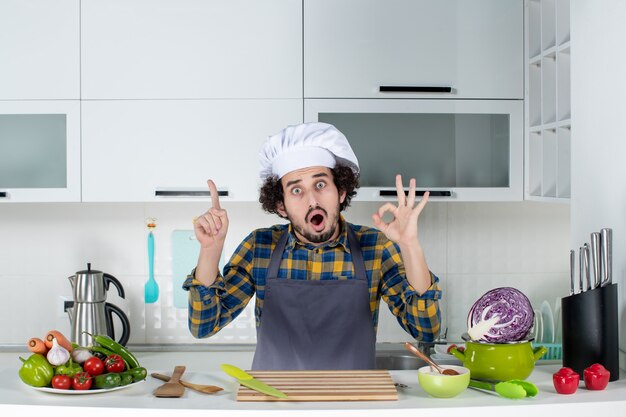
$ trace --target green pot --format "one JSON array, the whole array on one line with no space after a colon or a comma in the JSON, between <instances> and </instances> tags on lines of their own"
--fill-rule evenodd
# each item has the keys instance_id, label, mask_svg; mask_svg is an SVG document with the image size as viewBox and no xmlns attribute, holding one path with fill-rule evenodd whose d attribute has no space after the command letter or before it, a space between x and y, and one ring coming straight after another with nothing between
<instances>
[{"instance_id":1,"label":"green pot","mask_svg":"<svg viewBox=\"0 0 626 417\"><path fill-rule=\"evenodd\" d=\"M546 353L547 349L543 346L539 346L533 349L530 342L524 341L525 342L496 344L473 342L465 342L466 347L464 352L459 351L455 346L450 349L450 353L462 361L464 366L470 370L472 380L476 379L497 380L502 381L514 379L525 379L532 373L536 361L538 360Z\"/></svg>"}]
</instances>

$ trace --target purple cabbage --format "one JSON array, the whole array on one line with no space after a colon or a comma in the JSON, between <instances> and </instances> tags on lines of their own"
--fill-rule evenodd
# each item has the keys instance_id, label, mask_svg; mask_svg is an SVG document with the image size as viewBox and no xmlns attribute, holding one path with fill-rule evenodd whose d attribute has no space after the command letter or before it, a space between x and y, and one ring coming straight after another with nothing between
<instances>
[{"instance_id":1,"label":"purple cabbage","mask_svg":"<svg viewBox=\"0 0 626 417\"><path fill-rule=\"evenodd\" d=\"M534 311L528 298L520 291L511 287L501 287L490 290L478 299L471 308L468 314L467 323L470 335L473 328L479 329L478 324L488 320L494 322L491 326L475 333L479 334L475 340L493 343L501 343L519 341L527 338L532 330L534 319Z\"/></svg>"}]
</instances>

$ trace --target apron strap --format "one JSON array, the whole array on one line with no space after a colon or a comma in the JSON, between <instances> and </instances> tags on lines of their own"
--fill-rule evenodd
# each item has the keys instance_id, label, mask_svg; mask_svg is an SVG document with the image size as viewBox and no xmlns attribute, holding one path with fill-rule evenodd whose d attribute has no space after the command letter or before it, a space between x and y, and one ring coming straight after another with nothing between
<instances>
[{"instance_id":1,"label":"apron strap","mask_svg":"<svg viewBox=\"0 0 626 417\"><path fill-rule=\"evenodd\" d=\"M285 230L279 239L273 252L272 253L269 265L267 271L266 277L278 277L278 273L283 254L289 235L288 230Z\"/></svg>"},{"instance_id":2,"label":"apron strap","mask_svg":"<svg viewBox=\"0 0 626 417\"><path fill-rule=\"evenodd\" d=\"M347 232L349 244L351 250L352 260L355 270L355 278L361 280L367 281L367 276L366 272L365 265L362 254L361 247L352 228L346 223Z\"/></svg>"},{"instance_id":3,"label":"apron strap","mask_svg":"<svg viewBox=\"0 0 626 417\"><path fill-rule=\"evenodd\" d=\"M348 240L350 249L351 249L352 261L355 271L355 279L363 280L367 281L367 275L360 245L354 232L350 226L346 223L344 224L347 229ZM285 249L289 234L288 230L285 230L279 239L274 250L273 250L267 272L266 277L278 277L278 273L284 250Z\"/></svg>"}]
</instances>

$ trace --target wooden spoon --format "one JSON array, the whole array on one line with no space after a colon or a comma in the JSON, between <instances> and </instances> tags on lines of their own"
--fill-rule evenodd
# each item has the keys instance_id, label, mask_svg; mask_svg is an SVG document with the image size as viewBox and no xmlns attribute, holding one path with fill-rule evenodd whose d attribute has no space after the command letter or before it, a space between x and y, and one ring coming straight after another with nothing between
<instances>
[{"instance_id":1,"label":"wooden spoon","mask_svg":"<svg viewBox=\"0 0 626 417\"><path fill-rule=\"evenodd\" d=\"M431 359L420 351L416 347L406 341L404 345L407 350L408 350L428 363L430 366L435 368L440 374L447 375L459 375L459 372L453 369L446 368L442 368L431 360Z\"/></svg>"},{"instance_id":2,"label":"wooden spoon","mask_svg":"<svg viewBox=\"0 0 626 417\"><path fill-rule=\"evenodd\" d=\"M221 387L212 385L204 385L192 383L182 380L180 380L177 382L187 388L203 393L210 394L224 390ZM151 376L157 379L164 381L169 381L170 377L165 375L156 373L152 373Z\"/></svg>"},{"instance_id":3,"label":"wooden spoon","mask_svg":"<svg viewBox=\"0 0 626 417\"><path fill-rule=\"evenodd\" d=\"M180 378L186 369L185 366L176 366L172 375L167 382L159 387L153 392L156 397L177 398L183 396L185 391L185 387L179 383Z\"/></svg>"}]
</instances>

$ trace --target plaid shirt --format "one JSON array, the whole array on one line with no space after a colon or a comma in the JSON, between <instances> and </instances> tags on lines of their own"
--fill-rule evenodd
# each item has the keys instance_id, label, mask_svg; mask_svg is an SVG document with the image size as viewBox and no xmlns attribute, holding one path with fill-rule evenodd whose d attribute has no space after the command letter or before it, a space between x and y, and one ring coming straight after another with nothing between
<instances>
[{"instance_id":1,"label":"plaid shirt","mask_svg":"<svg viewBox=\"0 0 626 417\"><path fill-rule=\"evenodd\" d=\"M353 279L354 269L345 226L351 227L360 243L369 286L370 304L373 326L377 328L379 302L382 297L402 327L416 339L431 342L440 329L440 313L438 301L442 296L437 277L431 273L431 286L420 296L406 279L399 247L388 239L378 230L345 222L342 217L342 232L336 240L317 246L300 242L294 234L291 225L278 225L253 231L239 246L224 269L211 286L206 287L194 278L194 271L187 278L182 288L189 291L189 329L196 338L210 337L224 327L240 314L256 291L255 315L257 329L262 315L267 270L272 253L281 234L288 228L289 236L279 269L278 278L300 280L314 280Z\"/></svg>"}]
</instances>

